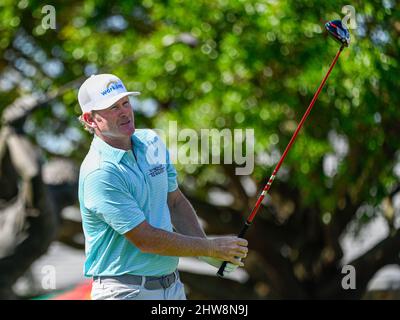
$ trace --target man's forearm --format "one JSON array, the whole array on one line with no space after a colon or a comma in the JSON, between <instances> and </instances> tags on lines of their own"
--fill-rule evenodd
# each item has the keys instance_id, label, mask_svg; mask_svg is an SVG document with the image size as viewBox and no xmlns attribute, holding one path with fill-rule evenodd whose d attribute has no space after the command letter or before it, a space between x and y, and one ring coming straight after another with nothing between
<instances>
[{"instance_id":1,"label":"man's forearm","mask_svg":"<svg viewBox=\"0 0 400 320\"><path fill-rule=\"evenodd\" d=\"M141 252L157 254L167 256L207 256L231 262L235 264L241 264L236 257L245 257L247 250L247 240L234 237L221 237L210 239L199 237L185 235L156 228L150 225L146 220L125 234L125 237L133 243Z\"/></svg>"},{"instance_id":2,"label":"man's forearm","mask_svg":"<svg viewBox=\"0 0 400 320\"><path fill-rule=\"evenodd\" d=\"M182 196L170 209L172 223L174 227L177 232L185 235L205 238L206 236L200 224L196 213L193 207L187 199L186 197Z\"/></svg>"},{"instance_id":3,"label":"man's forearm","mask_svg":"<svg viewBox=\"0 0 400 320\"><path fill-rule=\"evenodd\" d=\"M146 222L124 235L133 243L143 252L171 256L189 256L210 255L212 251L212 241L206 239L201 237L188 236L173 232L169 232L158 228L153 227Z\"/></svg>"}]
</instances>

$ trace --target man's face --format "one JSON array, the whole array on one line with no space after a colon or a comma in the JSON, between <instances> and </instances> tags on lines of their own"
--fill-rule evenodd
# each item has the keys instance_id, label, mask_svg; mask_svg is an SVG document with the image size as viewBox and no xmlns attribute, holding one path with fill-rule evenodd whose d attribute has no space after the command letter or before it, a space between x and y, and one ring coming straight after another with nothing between
<instances>
[{"instance_id":1,"label":"man's face","mask_svg":"<svg viewBox=\"0 0 400 320\"><path fill-rule=\"evenodd\" d=\"M95 125L95 127L101 135L112 138L123 138L130 137L135 131L133 110L129 101L128 97L124 97L116 102L115 104L108 108L103 110L98 110L93 113L93 122Z\"/></svg>"}]
</instances>

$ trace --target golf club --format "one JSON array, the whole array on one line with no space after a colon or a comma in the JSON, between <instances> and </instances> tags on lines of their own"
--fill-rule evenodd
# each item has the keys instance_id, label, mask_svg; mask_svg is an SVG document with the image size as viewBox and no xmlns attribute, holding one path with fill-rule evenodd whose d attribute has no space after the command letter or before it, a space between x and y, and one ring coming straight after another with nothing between
<instances>
[{"instance_id":1,"label":"golf club","mask_svg":"<svg viewBox=\"0 0 400 320\"><path fill-rule=\"evenodd\" d=\"M242 238L252 223L254 218L257 213L262 201L269 190L285 158L287 154L294 142L303 124L307 118L332 70L336 63L344 47L348 47L350 43L350 35L348 29L344 26L340 20L335 20L326 22L325 27L331 37L342 44L334 59L328 71L323 79L310 104L302 118L297 128L291 138L286 148L274 170L257 201L252 211L248 217L242 229L238 235L238 237ZM222 278L224 275L224 270L228 262L224 261L216 274Z\"/></svg>"}]
</instances>

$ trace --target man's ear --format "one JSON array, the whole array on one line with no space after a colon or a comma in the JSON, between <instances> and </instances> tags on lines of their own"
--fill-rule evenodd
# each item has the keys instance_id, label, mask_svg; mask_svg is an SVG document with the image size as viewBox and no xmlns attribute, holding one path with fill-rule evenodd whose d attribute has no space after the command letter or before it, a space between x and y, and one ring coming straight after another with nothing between
<instances>
[{"instance_id":1,"label":"man's ear","mask_svg":"<svg viewBox=\"0 0 400 320\"><path fill-rule=\"evenodd\" d=\"M95 116L93 112L85 112L84 114L83 112L82 118L87 125L94 129L97 128L97 124L94 119Z\"/></svg>"}]
</instances>

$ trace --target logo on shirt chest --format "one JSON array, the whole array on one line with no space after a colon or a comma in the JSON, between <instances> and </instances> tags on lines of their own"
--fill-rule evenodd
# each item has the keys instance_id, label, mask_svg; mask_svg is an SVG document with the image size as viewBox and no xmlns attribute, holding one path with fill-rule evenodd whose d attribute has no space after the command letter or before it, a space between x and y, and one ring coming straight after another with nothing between
<instances>
[{"instance_id":1,"label":"logo on shirt chest","mask_svg":"<svg viewBox=\"0 0 400 320\"><path fill-rule=\"evenodd\" d=\"M165 167L163 165L159 165L155 167L150 169L149 171L149 175L152 177L154 177L165 172Z\"/></svg>"}]
</instances>

